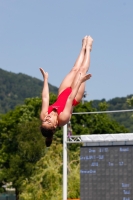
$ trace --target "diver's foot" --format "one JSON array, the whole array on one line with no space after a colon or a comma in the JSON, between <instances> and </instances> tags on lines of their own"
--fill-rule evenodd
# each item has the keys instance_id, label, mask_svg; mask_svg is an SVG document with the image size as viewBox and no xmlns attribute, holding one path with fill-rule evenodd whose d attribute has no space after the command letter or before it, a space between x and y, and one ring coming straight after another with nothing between
<instances>
[{"instance_id":1,"label":"diver's foot","mask_svg":"<svg viewBox=\"0 0 133 200\"><path fill-rule=\"evenodd\" d=\"M50 147L52 143L53 137L46 137L45 143L46 145L46 147Z\"/></svg>"},{"instance_id":2,"label":"diver's foot","mask_svg":"<svg viewBox=\"0 0 133 200\"><path fill-rule=\"evenodd\" d=\"M92 46L93 40L91 36L89 36L88 35L87 40L86 48L90 50L91 51L92 50Z\"/></svg>"},{"instance_id":3,"label":"diver's foot","mask_svg":"<svg viewBox=\"0 0 133 200\"><path fill-rule=\"evenodd\" d=\"M87 36L85 36L82 40L82 48L85 49L86 47L87 40Z\"/></svg>"},{"instance_id":4,"label":"diver's foot","mask_svg":"<svg viewBox=\"0 0 133 200\"><path fill-rule=\"evenodd\" d=\"M79 75L81 75L80 79L81 83L82 83L88 80L92 77L92 74L86 74L82 76L82 74Z\"/></svg>"}]
</instances>

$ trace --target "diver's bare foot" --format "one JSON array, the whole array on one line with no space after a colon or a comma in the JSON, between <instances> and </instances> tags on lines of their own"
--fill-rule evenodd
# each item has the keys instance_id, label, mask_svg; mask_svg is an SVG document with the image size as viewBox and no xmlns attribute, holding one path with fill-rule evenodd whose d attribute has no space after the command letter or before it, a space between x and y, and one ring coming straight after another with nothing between
<instances>
[{"instance_id":1,"label":"diver's bare foot","mask_svg":"<svg viewBox=\"0 0 133 200\"><path fill-rule=\"evenodd\" d=\"M85 49L86 47L87 40L87 36L85 36L82 40L82 48Z\"/></svg>"},{"instance_id":2,"label":"diver's bare foot","mask_svg":"<svg viewBox=\"0 0 133 200\"><path fill-rule=\"evenodd\" d=\"M88 80L92 77L92 74L86 74L84 75L80 74L80 79L81 83L82 83Z\"/></svg>"},{"instance_id":3,"label":"diver's bare foot","mask_svg":"<svg viewBox=\"0 0 133 200\"><path fill-rule=\"evenodd\" d=\"M89 49L91 51L92 50L92 46L93 40L91 36L89 36L88 35L87 40L86 44L87 43L86 45L86 49Z\"/></svg>"}]
</instances>

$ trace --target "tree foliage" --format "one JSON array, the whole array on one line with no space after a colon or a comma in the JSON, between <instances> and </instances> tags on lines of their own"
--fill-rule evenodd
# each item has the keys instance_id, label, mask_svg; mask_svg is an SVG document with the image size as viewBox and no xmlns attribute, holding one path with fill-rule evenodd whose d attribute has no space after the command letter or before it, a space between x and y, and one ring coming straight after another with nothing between
<instances>
[{"instance_id":1,"label":"tree foliage","mask_svg":"<svg viewBox=\"0 0 133 200\"><path fill-rule=\"evenodd\" d=\"M117 97L112 99L108 101L107 100L106 102L108 105L108 110L125 110L133 108L133 104L129 104L127 101L127 99L131 99L132 95L128 95L127 97ZM122 113L118 112L120 113L112 113L108 114L111 118L112 119L113 119L119 123L123 125L132 133L133 131L133 125L131 115L132 117L132 112L120 112ZM105 102L105 100L106 99L101 99L103 100L94 100L92 103L93 107L97 108L98 110L98 107L99 103L104 102Z\"/></svg>"},{"instance_id":2,"label":"tree foliage","mask_svg":"<svg viewBox=\"0 0 133 200\"><path fill-rule=\"evenodd\" d=\"M82 115L73 115L72 118L72 125L74 132L77 136L77 134L83 135L81 134L100 134L115 133L119 133L123 132L124 133L128 132L128 129L125 129L125 127L112 119L106 114L87 114ZM96 109L92 107L92 102L88 102L82 105L82 106L80 105L75 108L75 112L92 112L96 111ZM97 110L104 111L106 110L108 106L105 101L104 103L100 103Z\"/></svg>"},{"instance_id":3,"label":"tree foliage","mask_svg":"<svg viewBox=\"0 0 133 200\"><path fill-rule=\"evenodd\" d=\"M127 99L127 103L128 103L130 107L133 107L133 95L132 97ZM133 119L133 114L131 115L132 117Z\"/></svg>"},{"instance_id":4,"label":"tree foliage","mask_svg":"<svg viewBox=\"0 0 133 200\"><path fill-rule=\"evenodd\" d=\"M62 145L54 142L54 143L49 149L43 158L39 160L35 166L35 170L33 175L28 179L24 180L23 183L24 190L20 197L21 200L31 200L36 199L41 200L45 199L46 200L55 200L55 198L59 200L62 200L62 187L63 181L62 177L63 165L62 161L63 163L62 153L63 155L62 149ZM79 173L79 147L76 152L70 152L68 148L68 152L69 156L68 171L68 197L71 198L79 197L79 184L80 180Z\"/></svg>"},{"instance_id":5,"label":"tree foliage","mask_svg":"<svg viewBox=\"0 0 133 200\"><path fill-rule=\"evenodd\" d=\"M42 157L44 149L44 140L42 140L42 137L39 130L40 124L38 117L38 114L39 110L37 111L36 109L40 103L41 102L39 98L35 98L34 101L34 107L32 104L32 98L31 100L31 104L29 104L29 100L26 100L26 104L25 105L16 107L16 109L7 113L6 115L3 115L0 121L0 136L1 144L0 153L1 181L10 182L14 185L12 186L16 188L16 194L20 193L21 189L22 180L27 177L29 177L32 173L33 168L34 170L34 164Z\"/></svg>"},{"instance_id":6,"label":"tree foliage","mask_svg":"<svg viewBox=\"0 0 133 200\"><path fill-rule=\"evenodd\" d=\"M44 199L47 200L51 199L55 199L55 194L58 200L62 199L62 140L63 136L61 128L58 128L54 136L54 142L47 152L45 149L44 139L40 133L40 126L39 115L41 107L41 99L37 97L35 98L30 98L25 100L25 104L17 107L13 110L4 115L1 116L0 123L0 182L2 186L2 181L7 182L11 182L16 189L17 199L24 200L31 200L36 199L40 200ZM74 135L91 134L120 133L125 133L129 131L126 128L110 118L107 114L89 114L85 115L73 115L71 121L73 132ZM70 145L69 148L68 179L68 197L71 198L79 197L79 145ZM75 109L74 112L83 112L96 111L97 109L92 106L92 102L87 102L83 104L79 104ZM101 102L98 107L98 110L106 110L108 105L104 102ZM54 102L56 98L56 95L52 94L50 96L50 103Z\"/></svg>"},{"instance_id":7,"label":"tree foliage","mask_svg":"<svg viewBox=\"0 0 133 200\"><path fill-rule=\"evenodd\" d=\"M129 106L133 106L133 95L132 97L127 99L127 104L128 102Z\"/></svg>"}]
</instances>

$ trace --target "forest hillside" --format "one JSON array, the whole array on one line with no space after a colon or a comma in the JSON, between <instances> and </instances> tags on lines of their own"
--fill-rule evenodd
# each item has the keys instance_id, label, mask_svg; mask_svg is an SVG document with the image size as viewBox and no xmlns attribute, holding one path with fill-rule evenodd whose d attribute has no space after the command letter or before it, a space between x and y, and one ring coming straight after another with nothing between
<instances>
[{"instance_id":1,"label":"forest hillside","mask_svg":"<svg viewBox=\"0 0 133 200\"><path fill-rule=\"evenodd\" d=\"M13 108L17 105L20 105L24 103L25 98L30 98L38 96L42 95L41 94L42 89L43 85L43 81L40 80L36 78L20 73L16 74L11 72L6 71L0 68L0 113L5 113L9 111L10 110L15 109ZM58 88L49 84L49 88L51 93L53 93L57 94L57 92Z\"/></svg>"}]
</instances>

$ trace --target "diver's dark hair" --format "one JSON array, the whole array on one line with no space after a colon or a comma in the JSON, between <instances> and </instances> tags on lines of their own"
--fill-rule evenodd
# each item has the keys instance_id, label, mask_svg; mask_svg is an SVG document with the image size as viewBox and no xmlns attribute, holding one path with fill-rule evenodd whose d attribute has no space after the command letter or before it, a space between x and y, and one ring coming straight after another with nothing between
<instances>
[{"instance_id":1,"label":"diver's dark hair","mask_svg":"<svg viewBox=\"0 0 133 200\"><path fill-rule=\"evenodd\" d=\"M49 127L49 129L41 126L40 129L41 132L44 137L53 137L53 135L55 132L55 128L51 128L51 130Z\"/></svg>"}]
</instances>

